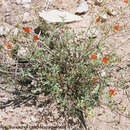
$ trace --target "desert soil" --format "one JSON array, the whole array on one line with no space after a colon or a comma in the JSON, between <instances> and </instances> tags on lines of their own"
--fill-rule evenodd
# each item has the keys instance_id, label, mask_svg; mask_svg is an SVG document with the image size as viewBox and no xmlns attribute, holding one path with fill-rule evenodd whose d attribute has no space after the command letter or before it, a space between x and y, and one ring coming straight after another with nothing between
<instances>
[{"instance_id":1,"label":"desert soil","mask_svg":"<svg viewBox=\"0 0 130 130\"><path fill-rule=\"evenodd\" d=\"M103 5L101 6L94 5L94 0L87 0L87 2L89 9L87 13L80 16L84 19L82 21L69 24L72 28L78 31L81 30L87 30L91 23L97 27L96 18L103 13L106 8L112 8L117 12L117 16L111 16L107 15L107 21L101 24L99 29L101 32L104 31L101 27L109 25L119 24L121 26L127 25L124 30L122 30L111 36L106 39L105 42L108 48L107 47L106 53L113 51L119 56L121 57L121 62L117 64L117 68L113 68L113 83L111 80L111 88L115 88L116 92L114 99L118 103L120 110L112 109L103 104L91 110L91 112L87 118L86 116L86 123L91 130L130 130L130 119L128 118L128 114L130 117L130 68L128 65L130 62L130 0L128 4L121 0L109 0L105 1ZM59 116L56 106L54 102L47 103L48 98L41 94L37 97L38 102L36 103L34 99L26 105L24 104L19 107L13 108L13 105L0 110L0 125L5 126L11 125L12 126L27 126L25 125L34 126L40 125L45 126L65 126L66 122L64 118ZM5 23L10 26L15 27L19 22L22 27L29 26L33 28L38 25L39 21L38 12L44 9L50 10L55 9L65 10L71 13L74 13L76 8L80 2L79 0L54 0L48 5L46 4L46 0L33 0L29 3L31 8L26 8L21 4L17 4L16 0L0 0L0 25ZM14 86L8 86L1 81L3 79L0 79L0 102L5 102L16 97L9 91L13 91ZM122 88L124 84L122 83L118 89L114 83L114 81L120 81L124 78L127 83L127 88ZM28 11L30 14L29 20L25 23L22 22L23 14ZM118 72L114 71L120 67L123 68ZM105 94L104 94L102 100L107 100ZM11 36L7 36L7 41L10 41ZM4 38L0 36L1 45ZM103 91L108 92L108 88ZM68 130L73 128L71 127L66 129ZM3 57L2 53L0 57ZM34 129L40 129L39 127ZM41 103L41 107L39 106Z\"/></svg>"}]
</instances>

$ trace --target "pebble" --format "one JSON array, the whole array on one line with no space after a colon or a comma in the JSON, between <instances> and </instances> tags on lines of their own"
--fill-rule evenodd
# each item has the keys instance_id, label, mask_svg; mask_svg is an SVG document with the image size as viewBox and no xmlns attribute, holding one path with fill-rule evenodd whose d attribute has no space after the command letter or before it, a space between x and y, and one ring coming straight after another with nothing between
<instances>
[{"instance_id":1,"label":"pebble","mask_svg":"<svg viewBox=\"0 0 130 130\"><path fill-rule=\"evenodd\" d=\"M16 0L16 4L19 4L17 5L22 4L22 0Z\"/></svg>"},{"instance_id":2,"label":"pebble","mask_svg":"<svg viewBox=\"0 0 130 130\"><path fill-rule=\"evenodd\" d=\"M23 22L30 22L32 19L31 14L29 12L25 12L23 15Z\"/></svg>"},{"instance_id":3,"label":"pebble","mask_svg":"<svg viewBox=\"0 0 130 130\"><path fill-rule=\"evenodd\" d=\"M44 19L47 23L60 23L64 22L65 23L69 23L79 21L83 20L82 19L81 17L70 13L65 11L55 10L47 11L41 10L43 11L39 12L39 16Z\"/></svg>"},{"instance_id":4,"label":"pebble","mask_svg":"<svg viewBox=\"0 0 130 130\"><path fill-rule=\"evenodd\" d=\"M10 99L7 98L5 97L1 99L1 101L6 102Z\"/></svg>"},{"instance_id":5,"label":"pebble","mask_svg":"<svg viewBox=\"0 0 130 130\"><path fill-rule=\"evenodd\" d=\"M23 57L27 54L27 50L25 48L21 47L18 51L17 56L18 54L18 57L22 58Z\"/></svg>"},{"instance_id":6,"label":"pebble","mask_svg":"<svg viewBox=\"0 0 130 130\"><path fill-rule=\"evenodd\" d=\"M94 28L90 28L87 33L88 37L92 38L96 38L98 36L99 32L97 29L98 28L92 27Z\"/></svg>"},{"instance_id":7,"label":"pebble","mask_svg":"<svg viewBox=\"0 0 130 130\"><path fill-rule=\"evenodd\" d=\"M105 0L97 0L97 2L101 3Z\"/></svg>"},{"instance_id":8,"label":"pebble","mask_svg":"<svg viewBox=\"0 0 130 130\"><path fill-rule=\"evenodd\" d=\"M17 5L21 4L30 3L32 1L30 0L16 0L16 4L19 4Z\"/></svg>"},{"instance_id":9,"label":"pebble","mask_svg":"<svg viewBox=\"0 0 130 130\"><path fill-rule=\"evenodd\" d=\"M40 112L43 112L43 108L38 108L39 113Z\"/></svg>"},{"instance_id":10,"label":"pebble","mask_svg":"<svg viewBox=\"0 0 130 130\"><path fill-rule=\"evenodd\" d=\"M14 112L14 109L10 109L9 112Z\"/></svg>"},{"instance_id":11,"label":"pebble","mask_svg":"<svg viewBox=\"0 0 130 130\"><path fill-rule=\"evenodd\" d=\"M22 6L29 9L30 8L30 4L25 4Z\"/></svg>"},{"instance_id":12,"label":"pebble","mask_svg":"<svg viewBox=\"0 0 130 130\"><path fill-rule=\"evenodd\" d=\"M108 15L113 16L115 16L119 13L116 11L112 8L108 8L107 11L106 11Z\"/></svg>"},{"instance_id":13,"label":"pebble","mask_svg":"<svg viewBox=\"0 0 130 130\"><path fill-rule=\"evenodd\" d=\"M31 116L30 119L31 121L36 122L37 121L35 117L33 116Z\"/></svg>"},{"instance_id":14,"label":"pebble","mask_svg":"<svg viewBox=\"0 0 130 130\"><path fill-rule=\"evenodd\" d=\"M26 119L21 121L22 124L27 123L27 124L31 122L31 120L26 118Z\"/></svg>"},{"instance_id":15,"label":"pebble","mask_svg":"<svg viewBox=\"0 0 130 130\"><path fill-rule=\"evenodd\" d=\"M32 79L31 85L36 86L37 86L37 81L33 80Z\"/></svg>"},{"instance_id":16,"label":"pebble","mask_svg":"<svg viewBox=\"0 0 130 130\"><path fill-rule=\"evenodd\" d=\"M22 3L27 3L31 2L31 0L22 0Z\"/></svg>"},{"instance_id":17,"label":"pebble","mask_svg":"<svg viewBox=\"0 0 130 130\"><path fill-rule=\"evenodd\" d=\"M84 0L78 7L76 10L75 14L80 14L78 15L82 14L85 14L88 10L88 6L86 2Z\"/></svg>"},{"instance_id":18,"label":"pebble","mask_svg":"<svg viewBox=\"0 0 130 130\"><path fill-rule=\"evenodd\" d=\"M105 77L106 76L106 72L104 71L102 71L101 74L102 77Z\"/></svg>"}]
</instances>

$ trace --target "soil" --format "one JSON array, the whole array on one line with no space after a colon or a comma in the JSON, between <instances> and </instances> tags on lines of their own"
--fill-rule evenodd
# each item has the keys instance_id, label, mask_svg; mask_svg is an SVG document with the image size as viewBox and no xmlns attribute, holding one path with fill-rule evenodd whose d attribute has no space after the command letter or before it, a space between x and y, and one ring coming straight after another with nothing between
<instances>
[{"instance_id":1,"label":"soil","mask_svg":"<svg viewBox=\"0 0 130 130\"><path fill-rule=\"evenodd\" d=\"M90 130L130 130L130 119L127 117L130 116L130 65L129 67L130 61L130 0L127 4L122 0L109 0L105 1L103 5L99 6L94 4L94 0L86 0L87 4L89 5L89 9L87 13L80 16L84 19L82 21L69 24L75 31L87 30L90 25L97 26L101 33L106 30L103 28L108 26L106 25L112 25L119 24L123 29L119 31L112 31L116 33L111 35L104 40L106 45L107 49L103 50L107 53L109 52L113 52L121 57L121 62L117 63L117 67L113 68L113 78L110 84L110 88L114 88L116 91L116 95L114 96L114 100L119 103L113 108L108 107L103 103L99 106L93 108L89 114L89 116L85 118L87 124ZM50 126L66 126L66 120L61 116L60 118L55 102L48 103L48 99L51 99L51 97L46 97L42 94L38 95L40 96L32 97L33 99L32 101L15 108L13 105L5 108L0 109L0 127L9 125L14 126L36 126L41 125L45 127ZM5 23L14 28L19 22L21 26L30 26L33 28L39 24L38 12L42 10L47 10L56 9L65 10L71 13L74 13L76 9L80 2L80 0L50 0L50 4L46 4L47 0L33 0L29 3L31 8L26 8L21 4L17 4L15 0L0 0L0 25ZM17 86L10 86L6 84L2 81L2 76L0 82L0 103L5 102L9 100L17 99L16 95L11 93ZM103 14L106 8L111 8L118 12L116 16L111 16L107 15L107 21L103 23L96 23L96 19L98 16ZM30 20L24 23L21 21L25 12L30 12ZM107 100L106 95L108 88L106 88L103 95L101 100L104 102ZM113 81L123 81L123 80L127 81L124 89L124 83L117 84ZM0 53L0 57L1 61L4 61L5 54ZM76 127L81 130L82 129L75 125L76 126L72 126L65 128L68 130L72 130L72 127ZM6 36L6 41L10 41L11 37L10 35ZM96 41L98 42L102 36L100 34ZM12 62L9 57L7 62ZM5 38L0 37L1 42ZM122 68L118 72L118 74L116 70ZM120 107L120 111L117 109L117 105L119 109ZM37 97L38 102L35 101ZM52 127L51 127L47 129L52 129ZM40 129L39 127L34 129ZM32 129L31 127L27 129ZM0 44L4 43L0 42ZM115 87L118 85L119 87ZM61 128L57 128L58 130Z\"/></svg>"}]
</instances>

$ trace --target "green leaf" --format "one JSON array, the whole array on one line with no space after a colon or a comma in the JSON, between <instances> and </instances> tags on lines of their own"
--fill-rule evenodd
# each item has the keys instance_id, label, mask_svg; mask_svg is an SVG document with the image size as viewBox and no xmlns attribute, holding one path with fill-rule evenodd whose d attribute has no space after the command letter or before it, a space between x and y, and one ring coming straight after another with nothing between
<instances>
[{"instance_id":1,"label":"green leaf","mask_svg":"<svg viewBox=\"0 0 130 130\"><path fill-rule=\"evenodd\" d=\"M32 90L32 93L37 94L35 93L40 93L41 92L41 88L37 88L34 90Z\"/></svg>"}]
</instances>

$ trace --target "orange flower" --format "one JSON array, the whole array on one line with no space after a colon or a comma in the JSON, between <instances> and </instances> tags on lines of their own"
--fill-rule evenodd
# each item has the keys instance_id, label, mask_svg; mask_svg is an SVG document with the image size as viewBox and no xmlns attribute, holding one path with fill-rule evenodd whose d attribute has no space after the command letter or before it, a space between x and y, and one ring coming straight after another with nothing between
<instances>
[{"instance_id":1,"label":"orange flower","mask_svg":"<svg viewBox=\"0 0 130 130\"><path fill-rule=\"evenodd\" d=\"M56 76L59 77L59 75L60 74L56 73Z\"/></svg>"},{"instance_id":2,"label":"orange flower","mask_svg":"<svg viewBox=\"0 0 130 130\"><path fill-rule=\"evenodd\" d=\"M114 28L115 30L119 30L119 25L115 25Z\"/></svg>"},{"instance_id":3,"label":"orange flower","mask_svg":"<svg viewBox=\"0 0 130 130\"><path fill-rule=\"evenodd\" d=\"M64 30L61 30L62 33L64 33Z\"/></svg>"},{"instance_id":4,"label":"orange flower","mask_svg":"<svg viewBox=\"0 0 130 130\"><path fill-rule=\"evenodd\" d=\"M38 40L39 38L36 34L33 38L34 40Z\"/></svg>"},{"instance_id":5,"label":"orange flower","mask_svg":"<svg viewBox=\"0 0 130 130\"><path fill-rule=\"evenodd\" d=\"M93 54L92 56L91 54L91 59L96 60L97 58L97 56Z\"/></svg>"},{"instance_id":6,"label":"orange flower","mask_svg":"<svg viewBox=\"0 0 130 130\"><path fill-rule=\"evenodd\" d=\"M24 32L29 33L30 33L31 29L32 28L26 27L24 28Z\"/></svg>"},{"instance_id":7,"label":"orange flower","mask_svg":"<svg viewBox=\"0 0 130 130\"><path fill-rule=\"evenodd\" d=\"M99 22L100 20L99 16L96 20L96 22Z\"/></svg>"},{"instance_id":8,"label":"orange flower","mask_svg":"<svg viewBox=\"0 0 130 130\"><path fill-rule=\"evenodd\" d=\"M99 78L94 77L93 79L93 83L96 83L98 79Z\"/></svg>"},{"instance_id":9,"label":"orange flower","mask_svg":"<svg viewBox=\"0 0 130 130\"><path fill-rule=\"evenodd\" d=\"M107 63L108 62L108 58L104 57L102 61L103 63Z\"/></svg>"},{"instance_id":10,"label":"orange flower","mask_svg":"<svg viewBox=\"0 0 130 130\"><path fill-rule=\"evenodd\" d=\"M12 47L9 43L7 46L8 49L11 49Z\"/></svg>"},{"instance_id":11,"label":"orange flower","mask_svg":"<svg viewBox=\"0 0 130 130\"><path fill-rule=\"evenodd\" d=\"M110 95L112 95L116 92L112 89L110 89L109 92Z\"/></svg>"},{"instance_id":12,"label":"orange flower","mask_svg":"<svg viewBox=\"0 0 130 130\"><path fill-rule=\"evenodd\" d=\"M125 3L128 3L128 0L124 0Z\"/></svg>"}]
</instances>

